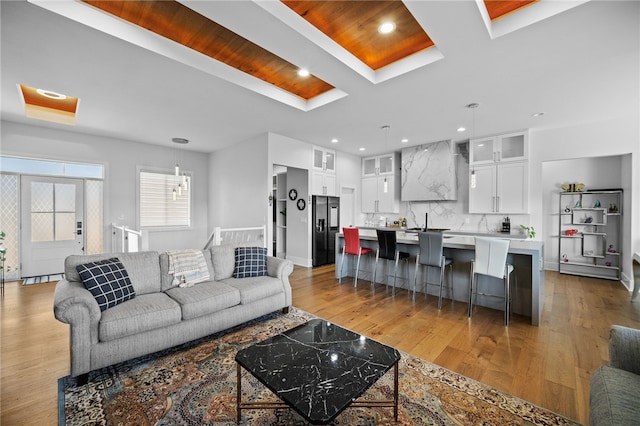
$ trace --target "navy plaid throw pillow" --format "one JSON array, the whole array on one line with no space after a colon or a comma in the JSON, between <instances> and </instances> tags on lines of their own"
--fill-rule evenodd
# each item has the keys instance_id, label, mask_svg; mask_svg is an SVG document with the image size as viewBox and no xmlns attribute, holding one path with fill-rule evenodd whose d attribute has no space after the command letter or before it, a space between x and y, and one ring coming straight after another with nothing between
<instances>
[{"instance_id":1,"label":"navy plaid throw pillow","mask_svg":"<svg viewBox=\"0 0 640 426\"><path fill-rule=\"evenodd\" d=\"M266 259L266 248L260 247L237 247L235 250L235 265L233 275L234 278L239 278L263 276L267 274Z\"/></svg>"},{"instance_id":2,"label":"navy plaid throw pillow","mask_svg":"<svg viewBox=\"0 0 640 426\"><path fill-rule=\"evenodd\" d=\"M92 294L96 300L102 312L118 304L135 297L135 292L127 272L123 265L117 257L108 259L79 265L76 268L85 286Z\"/></svg>"}]
</instances>

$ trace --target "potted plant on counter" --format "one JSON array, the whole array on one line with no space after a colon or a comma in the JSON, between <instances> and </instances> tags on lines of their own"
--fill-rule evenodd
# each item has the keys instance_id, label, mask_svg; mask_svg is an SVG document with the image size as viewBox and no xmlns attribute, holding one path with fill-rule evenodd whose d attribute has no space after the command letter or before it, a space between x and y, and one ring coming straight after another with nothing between
<instances>
[{"instance_id":1,"label":"potted plant on counter","mask_svg":"<svg viewBox=\"0 0 640 426\"><path fill-rule=\"evenodd\" d=\"M535 238L536 234L536 232L533 226L528 226L521 224L520 227L528 236L528 238L532 239Z\"/></svg>"}]
</instances>

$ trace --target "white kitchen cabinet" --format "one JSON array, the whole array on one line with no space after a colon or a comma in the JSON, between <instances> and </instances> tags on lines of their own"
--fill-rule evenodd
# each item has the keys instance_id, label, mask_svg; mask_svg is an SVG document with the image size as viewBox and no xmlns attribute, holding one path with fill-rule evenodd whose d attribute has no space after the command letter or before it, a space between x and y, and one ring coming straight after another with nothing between
<instances>
[{"instance_id":1,"label":"white kitchen cabinet","mask_svg":"<svg viewBox=\"0 0 640 426\"><path fill-rule=\"evenodd\" d=\"M336 175L332 173L320 172L315 171L311 173L311 191L312 195L317 195L336 196Z\"/></svg>"},{"instance_id":2,"label":"white kitchen cabinet","mask_svg":"<svg viewBox=\"0 0 640 426\"><path fill-rule=\"evenodd\" d=\"M394 153L387 154L373 157L368 157L363 159L362 168L362 177L385 176L391 176L395 174L396 154Z\"/></svg>"},{"instance_id":3,"label":"white kitchen cabinet","mask_svg":"<svg viewBox=\"0 0 640 426\"><path fill-rule=\"evenodd\" d=\"M336 153L334 150L330 150L323 148L317 147L313 147L313 170L326 172L329 173L335 173L336 169Z\"/></svg>"},{"instance_id":4,"label":"white kitchen cabinet","mask_svg":"<svg viewBox=\"0 0 640 426\"><path fill-rule=\"evenodd\" d=\"M399 154L395 153L363 158L362 165L362 213L399 213L400 184L399 175Z\"/></svg>"},{"instance_id":5,"label":"white kitchen cabinet","mask_svg":"<svg viewBox=\"0 0 640 426\"><path fill-rule=\"evenodd\" d=\"M363 213L399 213L399 188L397 188L398 182L395 176L377 176L377 177L362 178L362 209Z\"/></svg>"},{"instance_id":6,"label":"white kitchen cabinet","mask_svg":"<svg viewBox=\"0 0 640 426\"><path fill-rule=\"evenodd\" d=\"M313 159L311 175L311 195L319 195L336 196L336 151L318 147L313 147Z\"/></svg>"},{"instance_id":7,"label":"white kitchen cabinet","mask_svg":"<svg viewBox=\"0 0 640 426\"><path fill-rule=\"evenodd\" d=\"M469 145L470 180L469 193L469 213L502 213L515 214L528 212L528 131L522 131L470 140ZM471 184L475 179L475 187Z\"/></svg>"},{"instance_id":8,"label":"white kitchen cabinet","mask_svg":"<svg viewBox=\"0 0 640 426\"><path fill-rule=\"evenodd\" d=\"M469 213L498 213L515 214L528 212L528 162L515 162L511 163L478 166L470 168L470 183L474 180L473 174L475 173L475 187L470 184L469 193Z\"/></svg>"},{"instance_id":9,"label":"white kitchen cabinet","mask_svg":"<svg viewBox=\"0 0 640 426\"><path fill-rule=\"evenodd\" d=\"M469 159L470 165L495 164L504 162L525 161L528 159L528 132L514 132L500 135L482 138L474 139L469 142Z\"/></svg>"}]
</instances>

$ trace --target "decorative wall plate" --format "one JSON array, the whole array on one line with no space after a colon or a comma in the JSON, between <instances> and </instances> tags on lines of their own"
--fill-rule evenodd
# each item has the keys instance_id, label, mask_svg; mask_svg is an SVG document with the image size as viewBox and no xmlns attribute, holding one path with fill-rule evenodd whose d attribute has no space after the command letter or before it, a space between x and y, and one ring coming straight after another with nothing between
<instances>
[{"instance_id":1,"label":"decorative wall plate","mask_svg":"<svg viewBox=\"0 0 640 426\"><path fill-rule=\"evenodd\" d=\"M300 211L304 210L306 206L306 203L304 199L300 198L297 202L297 206Z\"/></svg>"},{"instance_id":2,"label":"decorative wall plate","mask_svg":"<svg viewBox=\"0 0 640 426\"><path fill-rule=\"evenodd\" d=\"M291 189L288 195L290 199L291 200L293 201L297 199L298 194L296 189Z\"/></svg>"}]
</instances>

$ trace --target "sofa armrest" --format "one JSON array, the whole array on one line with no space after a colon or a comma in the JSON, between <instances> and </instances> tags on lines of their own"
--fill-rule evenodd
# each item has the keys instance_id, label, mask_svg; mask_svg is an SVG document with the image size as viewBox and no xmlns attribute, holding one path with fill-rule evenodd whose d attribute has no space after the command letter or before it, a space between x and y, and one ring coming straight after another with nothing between
<instances>
[{"instance_id":1,"label":"sofa armrest","mask_svg":"<svg viewBox=\"0 0 640 426\"><path fill-rule=\"evenodd\" d=\"M270 256L267 256L267 274L272 277L283 279L283 278L287 278L288 283L288 276L292 273L293 269L293 262L290 260L283 259Z\"/></svg>"},{"instance_id":2,"label":"sofa armrest","mask_svg":"<svg viewBox=\"0 0 640 426\"><path fill-rule=\"evenodd\" d=\"M617 325L612 325L609 334L609 346L610 366L621 369L640 375L640 329L636 329Z\"/></svg>"},{"instance_id":3,"label":"sofa armrest","mask_svg":"<svg viewBox=\"0 0 640 426\"><path fill-rule=\"evenodd\" d=\"M55 318L64 323L73 324L78 320L72 313L76 310L70 309L76 305L87 311L91 322L97 324L101 317L101 312L97 302L91 293L86 289L82 283L63 279L56 284L54 295L54 314Z\"/></svg>"},{"instance_id":4,"label":"sofa armrest","mask_svg":"<svg viewBox=\"0 0 640 426\"><path fill-rule=\"evenodd\" d=\"M274 257L272 256L267 256L267 275L273 277L278 278L282 281L285 298L285 304L284 309L292 305L292 291L288 276L293 272L293 261Z\"/></svg>"},{"instance_id":5,"label":"sofa armrest","mask_svg":"<svg viewBox=\"0 0 640 426\"><path fill-rule=\"evenodd\" d=\"M91 370L91 347L98 342L98 324L101 318L101 313L98 304L92 294L86 289L82 283L63 279L56 284L54 295L54 315L57 320L70 325L70 374L75 377L87 373Z\"/></svg>"}]
</instances>

